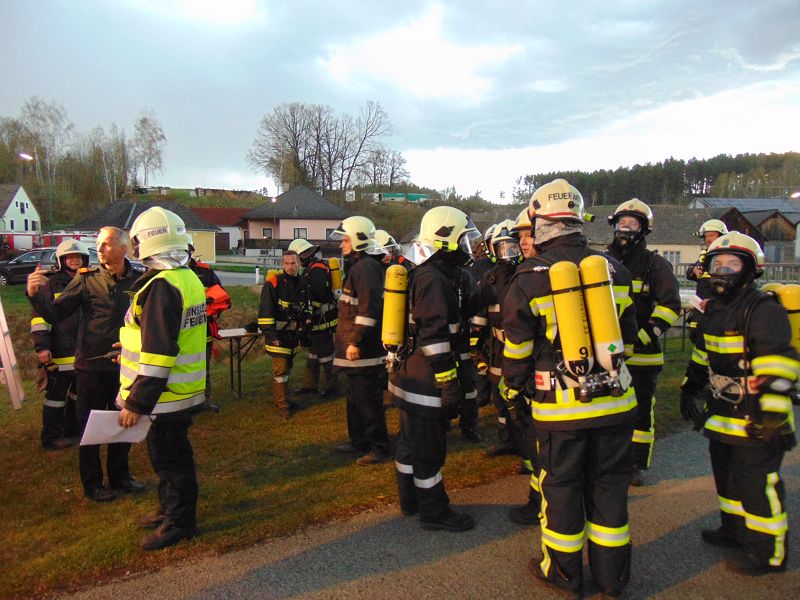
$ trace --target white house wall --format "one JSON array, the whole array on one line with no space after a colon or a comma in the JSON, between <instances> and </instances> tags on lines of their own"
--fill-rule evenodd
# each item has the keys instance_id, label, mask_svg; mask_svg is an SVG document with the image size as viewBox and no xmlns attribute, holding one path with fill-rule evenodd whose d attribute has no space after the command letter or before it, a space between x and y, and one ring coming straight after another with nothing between
<instances>
[{"instance_id":1,"label":"white house wall","mask_svg":"<svg viewBox=\"0 0 800 600\"><path fill-rule=\"evenodd\" d=\"M24 233L35 233L37 234L41 232L41 219L39 214L35 207L25 192L23 188L20 187L5 213L0 219L0 228L3 232ZM27 230L25 226L26 219L28 225Z\"/></svg>"}]
</instances>

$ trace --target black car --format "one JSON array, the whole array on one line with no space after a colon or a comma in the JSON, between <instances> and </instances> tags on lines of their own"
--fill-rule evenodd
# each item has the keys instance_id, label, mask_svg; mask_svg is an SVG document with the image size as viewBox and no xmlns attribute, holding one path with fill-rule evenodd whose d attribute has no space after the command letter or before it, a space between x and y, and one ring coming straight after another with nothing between
<instances>
[{"instance_id":1,"label":"black car","mask_svg":"<svg viewBox=\"0 0 800 600\"><path fill-rule=\"evenodd\" d=\"M56 269L55 247L43 247L28 251L12 259L0 261L0 286L16 283L26 283L27 276L35 270L38 264L45 269ZM90 256L90 266L98 266L99 262L96 249L88 248ZM145 267L137 261L130 261L133 265L143 271Z\"/></svg>"}]
</instances>

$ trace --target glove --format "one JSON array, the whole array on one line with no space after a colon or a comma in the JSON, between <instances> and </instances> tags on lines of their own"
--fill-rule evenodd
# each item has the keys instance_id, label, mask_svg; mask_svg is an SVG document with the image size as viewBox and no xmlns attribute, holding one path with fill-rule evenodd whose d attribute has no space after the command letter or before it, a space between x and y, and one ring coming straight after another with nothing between
<instances>
[{"instance_id":1,"label":"glove","mask_svg":"<svg viewBox=\"0 0 800 600\"><path fill-rule=\"evenodd\" d=\"M450 420L457 418L460 413L461 407L464 401L464 393L458 380L454 379L442 385L440 389L442 402L442 412L445 419Z\"/></svg>"},{"instance_id":2,"label":"glove","mask_svg":"<svg viewBox=\"0 0 800 600\"><path fill-rule=\"evenodd\" d=\"M680 397L680 414L685 421L693 422L695 426L695 430L699 430L698 422L704 419L703 411L698 407L698 395L694 393L682 389Z\"/></svg>"},{"instance_id":3,"label":"glove","mask_svg":"<svg viewBox=\"0 0 800 600\"><path fill-rule=\"evenodd\" d=\"M766 442L771 442L778 437L788 436L794 439L788 417L784 414L766 412L759 423L752 422L748 422L745 427L746 431L751 438L762 440Z\"/></svg>"}]
</instances>

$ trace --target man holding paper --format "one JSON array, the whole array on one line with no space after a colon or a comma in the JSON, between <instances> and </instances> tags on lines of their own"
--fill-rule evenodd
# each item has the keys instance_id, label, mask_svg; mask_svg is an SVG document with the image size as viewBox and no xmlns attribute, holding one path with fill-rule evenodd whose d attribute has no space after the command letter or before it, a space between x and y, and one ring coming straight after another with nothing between
<instances>
[{"instance_id":1,"label":"man holding paper","mask_svg":"<svg viewBox=\"0 0 800 600\"><path fill-rule=\"evenodd\" d=\"M193 415L202 411L205 399L206 359L206 306L205 289L199 279L188 267L187 237L184 222L175 214L158 206L142 213L133 224L131 231L133 254L150 269L135 283L133 299L120 332L121 351L120 360L119 424L126 428L135 426L144 415L153 421L147 437L148 449L152 466L158 477L159 511L157 515L139 519L141 528L156 530L141 541L144 550L157 550L197 535L196 512L198 489L193 452L188 433Z\"/></svg>"}]
</instances>

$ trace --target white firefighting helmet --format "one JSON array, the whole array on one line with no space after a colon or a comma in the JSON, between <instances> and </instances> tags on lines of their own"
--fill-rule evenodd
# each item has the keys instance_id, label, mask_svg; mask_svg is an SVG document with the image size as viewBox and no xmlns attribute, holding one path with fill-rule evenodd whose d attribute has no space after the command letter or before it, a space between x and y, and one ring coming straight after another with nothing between
<instances>
[{"instance_id":1,"label":"white firefighting helmet","mask_svg":"<svg viewBox=\"0 0 800 600\"><path fill-rule=\"evenodd\" d=\"M178 262L188 260L188 247L186 230L184 222L177 214L160 207L153 207L140 214L131 227L130 234L134 249L134 256L143 261L151 257L168 258Z\"/></svg>"},{"instance_id":2,"label":"white firefighting helmet","mask_svg":"<svg viewBox=\"0 0 800 600\"><path fill-rule=\"evenodd\" d=\"M581 193L564 179L557 179L542 186L535 191L530 200L528 210L528 217L531 222L538 218L554 221L563 221L582 222L584 218L584 203Z\"/></svg>"},{"instance_id":3,"label":"white firefighting helmet","mask_svg":"<svg viewBox=\"0 0 800 600\"><path fill-rule=\"evenodd\" d=\"M66 270L67 268L64 259L67 255L74 254L78 254L82 256L82 267L88 267L90 259L90 255L86 246L78 240L72 239L65 239L57 247L55 253L59 270Z\"/></svg>"}]
</instances>

